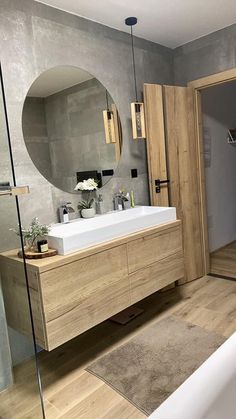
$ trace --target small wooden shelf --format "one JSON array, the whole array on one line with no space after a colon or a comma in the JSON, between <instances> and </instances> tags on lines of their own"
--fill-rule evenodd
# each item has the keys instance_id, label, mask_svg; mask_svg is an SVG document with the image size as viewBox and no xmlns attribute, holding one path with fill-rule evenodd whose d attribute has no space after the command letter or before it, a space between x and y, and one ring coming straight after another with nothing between
<instances>
[{"instance_id":1,"label":"small wooden shelf","mask_svg":"<svg viewBox=\"0 0 236 419\"><path fill-rule=\"evenodd\" d=\"M25 251L25 255L26 259L42 259L54 256L58 254L57 250L55 249L48 249L48 251L46 252L41 252L43 253L37 252ZM23 258L23 255L22 250L19 250L18 255L19 258Z\"/></svg>"}]
</instances>

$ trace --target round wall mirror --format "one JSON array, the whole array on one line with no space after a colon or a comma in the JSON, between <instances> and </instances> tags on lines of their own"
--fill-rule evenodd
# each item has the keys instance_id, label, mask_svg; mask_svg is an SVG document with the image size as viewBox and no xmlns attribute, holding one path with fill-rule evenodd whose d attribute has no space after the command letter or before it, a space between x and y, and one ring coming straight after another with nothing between
<instances>
[{"instance_id":1,"label":"round wall mirror","mask_svg":"<svg viewBox=\"0 0 236 419\"><path fill-rule=\"evenodd\" d=\"M112 177L120 159L122 143L122 136L120 120L116 106L110 94L100 82L91 74L79 68L68 66L58 66L44 72L34 81L29 90L24 103L22 118L23 135L28 152L35 166L48 181L58 188L67 192L73 192L77 182L90 178L96 179L100 188L105 185Z\"/></svg>"}]
</instances>

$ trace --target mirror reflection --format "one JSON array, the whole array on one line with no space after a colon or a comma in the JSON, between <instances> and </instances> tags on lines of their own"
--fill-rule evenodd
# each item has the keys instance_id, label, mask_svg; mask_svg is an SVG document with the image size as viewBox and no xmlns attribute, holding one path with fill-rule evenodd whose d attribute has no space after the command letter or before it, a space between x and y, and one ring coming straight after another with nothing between
<instances>
[{"instance_id":1,"label":"mirror reflection","mask_svg":"<svg viewBox=\"0 0 236 419\"><path fill-rule=\"evenodd\" d=\"M44 177L55 186L67 192L73 192L77 182L90 178L97 179L100 188L107 183L113 175L120 158L122 138L120 121L115 103L103 85L91 74L78 68L70 66L58 66L43 73L38 77L29 89L23 108L22 121L23 135L28 152L34 164Z\"/></svg>"}]
</instances>

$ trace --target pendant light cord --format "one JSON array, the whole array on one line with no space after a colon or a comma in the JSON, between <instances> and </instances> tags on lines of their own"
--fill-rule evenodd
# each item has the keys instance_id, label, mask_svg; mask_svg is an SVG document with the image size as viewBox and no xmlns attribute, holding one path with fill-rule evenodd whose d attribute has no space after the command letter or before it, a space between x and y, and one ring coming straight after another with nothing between
<instances>
[{"instance_id":1,"label":"pendant light cord","mask_svg":"<svg viewBox=\"0 0 236 419\"><path fill-rule=\"evenodd\" d=\"M108 96L108 92L106 88L106 103L107 111L109 111L109 105Z\"/></svg>"},{"instance_id":2,"label":"pendant light cord","mask_svg":"<svg viewBox=\"0 0 236 419\"><path fill-rule=\"evenodd\" d=\"M135 61L134 50L133 33L133 26L131 26L131 42L132 54L133 66L134 82L135 88L135 92L136 102L138 102L137 86L136 75Z\"/></svg>"}]
</instances>

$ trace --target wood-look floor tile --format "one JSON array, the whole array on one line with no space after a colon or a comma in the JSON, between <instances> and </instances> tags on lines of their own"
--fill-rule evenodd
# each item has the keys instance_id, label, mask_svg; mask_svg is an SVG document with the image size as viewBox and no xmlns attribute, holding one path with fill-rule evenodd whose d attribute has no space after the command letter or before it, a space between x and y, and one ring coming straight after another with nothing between
<instances>
[{"instance_id":1,"label":"wood-look floor tile","mask_svg":"<svg viewBox=\"0 0 236 419\"><path fill-rule=\"evenodd\" d=\"M87 398L99 388L104 385L103 381L102 381L88 372L84 371L78 378L67 384L59 391L55 391L53 395L48 399L52 405L56 407L61 413L64 413Z\"/></svg>"},{"instance_id":2,"label":"wood-look floor tile","mask_svg":"<svg viewBox=\"0 0 236 419\"><path fill-rule=\"evenodd\" d=\"M205 306L210 310L216 311L227 315L231 315L236 317L236 283L234 283L232 289L228 290L224 293L222 293L217 297L209 304Z\"/></svg>"},{"instance_id":3,"label":"wood-look floor tile","mask_svg":"<svg viewBox=\"0 0 236 419\"><path fill-rule=\"evenodd\" d=\"M68 419L140 419L146 416L142 413L107 385L84 370L87 365L104 354L109 352L133 337L144 328L170 315L176 316L204 328L228 337L236 330L236 282L215 278L208 276L162 293L157 293L144 300L140 301L137 306L144 309L144 313L125 326L121 326L108 321L104 322L80 336L51 352L43 352L39 354L39 360L45 400L47 419L55 419L59 418ZM35 372L35 360L29 360L14 368L15 385L10 389L0 393L0 415L5 419L38 419L40 412L39 398Z\"/></svg>"},{"instance_id":4,"label":"wood-look floor tile","mask_svg":"<svg viewBox=\"0 0 236 419\"><path fill-rule=\"evenodd\" d=\"M15 419L42 419L42 414L41 407L39 404L38 406L34 406L29 412L18 415L20 416L15 415L14 418ZM53 406L46 400L44 402L44 407L46 419L55 419L59 418L59 413L57 409Z\"/></svg>"},{"instance_id":5,"label":"wood-look floor tile","mask_svg":"<svg viewBox=\"0 0 236 419\"><path fill-rule=\"evenodd\" d=\"M236 278L236 241L235 241L215 251L210 254L210 263L211 273L227 276L234 278Z\"/></svg>"},{"instance_id":6,"label":"wood-look floor tile","mask_svg":"<svg viewBox=\"0 0 236 419\"><path fill-rule=\"evenodd\" d=\"M224 320L225 320L225 316L221 313L213 311L203 307L197 307L199 308L194 308L186 314L182 315L180 314L182 313L178 313L174 314L176 315L184 320L210 331L214 331L220 334L224 333L220 333L218 328L220 323L221 325Z\"/></svg>"},{"instance_id":7,"label":"wood-look floor tile","mask_svg":"<svg viewBox=\"0 0 236 419\"><path fill-rule=\"evenodd\" d=\"M145 414L140 411L130 403L126 400L124 399L119 402L112 408L106 413L102 416L102 419L143 419L147 417Z\"/></svg>"},{"instance_id":8,"label":"wood-look floor tile","mask_svg":"<svg viewBox=\"0 0 236 419\"><path fill-rule=\"evenodd\" d=\"M119 402L122 401L122 397L115 391L105 384L104 384L96 390L90 395L77 404L65 413L60 416L59 415L60 419L91 419L93 418L100 419Z\"/></svg>"}]
</instances>

